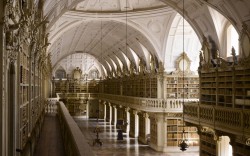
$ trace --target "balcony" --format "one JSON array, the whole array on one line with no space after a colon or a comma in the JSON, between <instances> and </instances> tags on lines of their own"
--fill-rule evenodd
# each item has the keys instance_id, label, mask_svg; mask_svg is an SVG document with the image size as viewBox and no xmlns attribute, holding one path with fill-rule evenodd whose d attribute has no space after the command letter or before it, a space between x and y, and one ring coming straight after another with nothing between
<instances>
[{"instance_id":1,"label":"balcony","mask_svg":"<svg viewBox=\"0 0 250 156\"><path fill-rule=\"evenodd\" d=\"M246 138L250 138L250 110L244 109L223 107L219 106L213 106L203 105L195 103L186 103L184 106L184 117L186 122L192 123L198 125L212 128L226 133L233 134L237 136L242 136L243 134Z\"/></svg>"}]
</instances>

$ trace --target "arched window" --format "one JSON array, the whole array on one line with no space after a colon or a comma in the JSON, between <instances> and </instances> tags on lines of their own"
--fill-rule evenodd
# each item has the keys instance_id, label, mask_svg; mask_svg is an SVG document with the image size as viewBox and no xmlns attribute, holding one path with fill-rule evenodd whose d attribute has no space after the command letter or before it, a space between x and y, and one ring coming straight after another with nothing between
<instances>
[{"instance_id":1,"label":"arched window","mask_svg":"<svg viewBox=\"0 0 250 156\"><path fill-rule=\"evenodd\" d=\"M231 24L227 29L227 56L231 56L232 48L233 46L236 52L236 55L240 54L239 53L239 40L238 42L239 36L237 32L233 26Z\"/></svg>"},{"instance_id":2,"label":"arched window","mask_svg":"<svg viewBox=\"0 0 250 156\"><path fill-rule=\"evenodd\" d=\"M66 73L64 69L58 69L55 74L56 76L54 77L61 79L66 78Z\"/></svg>"}]
</instances>

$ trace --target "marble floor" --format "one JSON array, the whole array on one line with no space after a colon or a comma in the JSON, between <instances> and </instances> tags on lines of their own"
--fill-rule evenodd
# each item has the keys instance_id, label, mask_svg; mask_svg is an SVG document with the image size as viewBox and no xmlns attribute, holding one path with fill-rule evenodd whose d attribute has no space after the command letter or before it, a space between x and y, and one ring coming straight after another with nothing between
<instances>
[{"instance_id":1,"label":"marble floor","mask_svg":"<svg viewBox=\"0 0 250 156\"><path fill-rule=\"evenodd\" d=\"M85 137L96 155L105 156L199 156L198 152L189 152L188 150L184 152L182 152L176 151L179 153L167 153L157 152L152 149L147 145L146 145L139 143L137 139L129 137L127 133L123 133L123 140L117 140L117 130L115 126L108 123L103 120L91 119L87 119L83 117L74 117L74 119L80 128ZM93 142L96 138L96 133L93 132L98 123L99 126L103 132L99 134L99 137L103 144L101 147L98 143L94 146L93 147Z\"/></svg>"}]
</instances>

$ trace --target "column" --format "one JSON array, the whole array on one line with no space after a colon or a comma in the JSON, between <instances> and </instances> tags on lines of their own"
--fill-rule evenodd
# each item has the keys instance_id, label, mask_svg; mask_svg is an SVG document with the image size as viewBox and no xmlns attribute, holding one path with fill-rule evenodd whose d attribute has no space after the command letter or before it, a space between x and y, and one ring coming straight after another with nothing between
<instances>
[{"instance_id":1,"label":"column","mask_svg":"<svg viewBox=\"0 0 250 156\"><path fill-rule=\"evenodd\" d=\"M105 102L103 102L104 108L103 107L104 111L103 109L103 116L105 122L106 119L107 107L107 103Z\"/></svg>"},{"instance_id":2,"label":"column","mask_svg":"<svg viewBox=\"0 0 250 156\"><path fill-rule=\"evenodd\" d=\"M216 151L217 149L217 154L215 155L220 156L232 156L232 146L228 143L230 142L230 138L227 136L220 136L217 141L217 146Z\"/></svg>"},{"instance_id":3,"label":"column","mask_svg":"<svg viewBox=\"0 0 250 156\"><path fill-rule=\"evenodd\" d=\"M86 118L89 118L89 100L86 100L86 104L87 102L86 107Z\"/></svg>"},{"instance_id":4,"label":"column","mask_svg":"<svg viewBox=\"0 0 250 156\"><path fill-rule=\"evenodd\" d=\"M125 133L129 133L130 129L130 111L129 113L130 108L129 107L127 108L124 107L124 125L123 130Z\"/></svg>"},{"instance_id":5,"label":"column","mask_svg":"<svg viewBox=\"0 0 250 156\"><path fill-rule=\"evenodd\" d=\"M110 123L111 125L112 117L112 108L110 103L106 104L107 107L106 112L107 112L106 115L106 121Z\"/></svg>"},{"instance_id":6,"label":"column","mask_svg":"<svg viewBox=\"0 0 250 156\"><path fill-rule=\"evenodd\" d=\"M150 132L150 122L148 113L144 112L138 114L139 118L139 141L145 144L148 144Z\"/></svg>"},{"instance_id":7,"label":"column","mask_svg":"<svg viewBox=\"0 0 250 156\"><path fill-rule=\"evenodd\" d=\"M114 125L116 125L117 121L117 110L116 105L112 105L112 122L110 122Z\"/></svg>"},{"instance_id":8,"label":"column","mask_svg":"<svg viewBox=\"0 0 250 156\"><path fill-rule=\"evenodd\" d=\"M129 135L132 137L138 137L139 128L139 124L138 111L136 110L131 110L130 113L130 130Z\"/></svg>"},{"instance_id":9,"label":"column","mask_svg":"<svg viewBox=\"0 0 250 156\"><path fill-rule=\"evenodd\" d=\"M167 152L166 147L167 143L166 145L167 138L166 137L167 126L166 125L164 113L151 113L149 114L150 122L150 147L157 151L166 152Z\"/></svg>"}]
</instances>

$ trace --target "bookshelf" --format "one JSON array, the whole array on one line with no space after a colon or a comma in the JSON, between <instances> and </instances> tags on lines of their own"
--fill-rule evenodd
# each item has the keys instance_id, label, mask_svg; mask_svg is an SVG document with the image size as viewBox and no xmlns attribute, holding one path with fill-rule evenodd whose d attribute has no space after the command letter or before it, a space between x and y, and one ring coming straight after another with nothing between
<instances>
[{"instance_id":1,"label":"bookshelf","mask_svg":"<svg viewBox=\"0 0 250 156\"><path fill-rule=\"evenodd\" d=\"M200 71L201 98L200 100L201 104L210 105L214 105L223 107L246 108L250 108L250 69L246 69L234 67L229 67L225 69L212 69L208 71Z\"/></svg>"},{"instance_id":2,"label":"bookshelf","mask_svg":"<svg viewBox=\"0 0 250 156\"><path fill-rule=\"evenodd\" d=\"M20 76L19 83L19 100L20 118L20 125L19 127L20 137L21 146L24 147L26 143L28 138L29 128L30 121L29 120L29 104L30 106L29 99L29 89L30 83L29 79L30 77L29 68L29 64L28 45L26 44L23 45L24 50L21 53L20 51L19 58L20 63L19 70L19 78Z\"/></svg>"},{"instance_id":3,"label":"bookshelf","mask_svg":"<svg viewBox=\"0 0 250 156\"><path fill-rule=\"evenodd\" d=\"M206 133L202 133L201 131L200 138L200 155L203 155L216 156L216 142L213 138L213 134Z\"/></svg>"},{"instance_id":4,"label":"bookshelf","mask_svg":"<svg viewBox=\"0 0 250 156\"><path fill-rule=\"evenodd\" d=\"M165 75L165 83L166 93L165 97L168 98L176 98L176 99L180 98L191 99L195 99L199 98L199 79L198 75L193 75L185 76L184 78L182 77L178 74L167 74L169 75ZM183 92L183 84L184 86L184 95Z\"/></svg>"},{"instance_id":5,"label":"bookshelf","mask_svg":"<svg viewBox=\"0 0 250 156\"><path fill-rule=\"evenodd\" d=\"M167 146L177 146L179 145L179 141L182 139L183 135L182 136L183 128L183 121L180 119L167 119ZM199 135L197 133L197 129L198 128L194 127L185 126L184 129L186 133L185 134L186 139L187 137L188 142L187 142L189 146L198 146L199 144Z\"/></svg>"}]
</instances>

